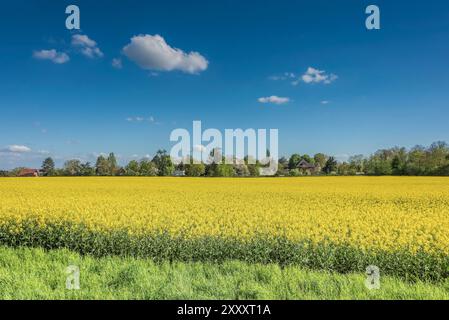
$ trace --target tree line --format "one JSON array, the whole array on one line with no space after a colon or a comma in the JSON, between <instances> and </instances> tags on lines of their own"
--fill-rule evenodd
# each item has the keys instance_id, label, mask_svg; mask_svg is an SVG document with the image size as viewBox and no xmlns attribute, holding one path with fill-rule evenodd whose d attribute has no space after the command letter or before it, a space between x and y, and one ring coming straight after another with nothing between
<instances>
[{"instance_id":1,"label":"tree line","mask_svg":"<svg viewBox=\"0 0 449 320\"><path fill-rule=\"evenodd\" d=\"M369 156L357 155L350 157L345 161L337 161L335 157L320 153L311 156L306 154L293 154L289 158L283 157L279 159L277 176L328 175L371 175L445 176L449 176L449 145L445 142L433 142L429 147L415 146L409 150L402 147L396 147L388 149L382 149ZM96 163L84 162L76 159L65 161L63 168L56 168L54 160L49 157L42 162L41 172L45 176L171 176L176 173L194 177L233 177L258 176L262 165L258 162L250 165L247 157L236 164L194 164L191 160L177 165L173 163L168 153L164 150L159 150L152 159L131 160L126 166L119 166L115 155L111 152L107 157L101 155L97 158ZM0 176L18 176L23 168L17 168L10 171L0 171Z\"/></svg>"}]
</instances>

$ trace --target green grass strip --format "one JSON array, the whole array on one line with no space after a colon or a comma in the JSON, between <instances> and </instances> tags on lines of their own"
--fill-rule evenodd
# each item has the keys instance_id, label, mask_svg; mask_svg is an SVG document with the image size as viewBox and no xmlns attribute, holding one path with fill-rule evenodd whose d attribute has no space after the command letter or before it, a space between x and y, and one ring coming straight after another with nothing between
<instances>
[{"instance_id":1,"label":"green grass strip","mask_svg":"<svg viewBox=\"0 0 449 320\"><path fill-rule=\"evenodd\" d=\"M65 249L47 251L41 248L16 248L0 247L0 299L140 299L144 300L179 299L323 299L449 299L449 281L435 284L418 281L414 283L408 283L389 276L381 276L379 290L370 290L365 287L363 274L352 274L342 275L338 273L306 271L294 266L282 267L276 264L250 264L238 261L228 261L218 264L206 262L155 262L151 259L127 258L114 256L99 258L81 255ZM80 290L67 290L65 286L67 274L65 272L68 265L77 265L80 269Z\"/></svg>"}]
</instances>

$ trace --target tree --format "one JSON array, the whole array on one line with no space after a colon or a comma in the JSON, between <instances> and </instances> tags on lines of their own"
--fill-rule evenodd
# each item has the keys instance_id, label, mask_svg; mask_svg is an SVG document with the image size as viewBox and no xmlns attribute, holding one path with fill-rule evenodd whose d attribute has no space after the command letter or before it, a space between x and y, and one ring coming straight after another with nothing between
<instances>
[{"instance_id":1,"label":"tree","mask_svg":"<svg viewBox=\"0 0 449 320\"><path fill-rule=\"evenodd\" d=\"M95 174L95 168L92 167L89 161L85 163L81 164L81 168L80 172L81 176L94 176Z\"/></svg>"},{"instance_id":2,"label":"tree","mask_svg":"<svg viewBox=\"0 0 449 320\"><path fill-rule=\"evenodd\" d=\"M12 174L8 171L4 170L0 170L0 177L10 177L11 175Z\"/></svg>"},{"instance_id":3,"label":"tree","mask_svg":"<svg viewBox=\"0 0 449 320\"><path fill-rule=\"evenodd\" d=\"M291 170L296 169L298 165L301 160L301 156L298 154L292 154L289 160L288 167Z\"/></svg>"},{"instance_id":4,"label":"tree","mask_svg":"<svg viewBox=\"0 0 449 320\"><path fill-rule=\"evenodd\" d=\"M128 163L128 165L124 168L125 172L125 175L128 176L139 176L140 174L140 169L138 161L134 160L133 160Z\"/></svg>"},{"instance_id":5,"label":"tree","mask_svg":"<svg viewBox=\"0 0 449 320\"><path fill-rule=\"evenodd\" d=\"M427 170L427 174L436 174L439 170L439 168L445 167L448 163L447 159L449 156L449 147L447 143L440 141L432 143L432 144L427 151L427 159L426 164Z\"/></svg>"},{"instance_id":6,"label":"tree","mask_svg":"<svg viewBox=\"0 0 449 320\"><path fill-rule=\"evenodd\" d=\"M234 165L234 170L236 175L240 177L245 177L250 176L250 172L248 167L245 163L242 163Z\"/></svg>"},{"instance_id":7,"label":"tree","mask_svg":"<svg viewBox=\"0 0 449 320\"><path fill-rule=\"evenodd\" d=\"M309 156L310 155L305 154L301 156L301 160L304 160L310 164L314 164L314 159Z\"/></svg>"},{"instance_id":8,"label":"tree","mask_svg":"<svg viewBox=\"0 0 449 320\"><path fill-rule=\"evenodd\" d=\"M109 162L104 156L100 155L97 159L95 167L96 174L99 176L106 176L110 175L110 164Z\"/></svg>"},{"instance_id":9,"label":"tree","mask_svg":"<svg viewBox=\"0 0 449 320\"><path fill-rule=\"evenodd\" d=\"M232 165L223 163L224 164L219 164L216 168L214 176L219 177L231 177L235 176L235 171Z\"/></svg>"},{"instance_id":10,"label":"tree","mask_svg":"<svg viewBox=\"0 0 449 320\"><path fill-rule=\"evenodd\" d=\"M114 153L110 153L107 159L109 166L109 175L113 176L114 174L115 176L119 168L117 162L116 158Z\"/></svg>"},{"instance_id":11,"label":"tree","mask_svg":"<svg viewBox=\"0 0 449 320\"><path fill-rule=\"evenodd\" d=\"M326 174L330 174L336 171L337 170L337 166L338 164L334 157L329 157L324 166L323 170Z\"/></svg>"},{"instance_id":12,"label":"tree","mask_svg":"<svg viewBox=\"0 0 449 320\"><path fill-rule=\"evenodd\" d=\"M154 176L158 175L158 169L155 163L152 162L147 159L142 159L139 164L139 174L142 176Z\"/></svg>"},{"instance_id":13,"label":"tree","mask_svg":"<svg viewBox=\"0 0 449 320\"><path fill-rule=\"evenodd\" d=\"M42 171L44 176L53 176L55 173L55 164L54 160L50 157L49 157L45 159L42 164Z\"/></svg>"},{"instance_id":14,"label":"tree","mask_svg":"<svg viewBox=\"0 0 449 320\"><path fill-rule=\"evenodd\" d=\"M158 170L158 175L161 176L170 176L173 174L174 170L175 169L173 164L169 155L168 155L166 150L158 150L158 151L152 161L156 166Z\"/></svg>"},{"instance_id":15,"label":"tree","mask_svg":"<svg viewBox=\"0 0 449 320\"><path fill-rule=\"evenodd\" d=\"M296 168L295 169L291 169L289 172L289 175L292 176L300 176L301 174L300 170Z\"/></svg>"},{"instance_id":16,"label":"tree","mask_svg":"<svg viewBox=\"0 0 449 320\"><path fill-rule=\"evenodd\" d=\"M346 162L344 162L337 165L337 173L340 175L355 175L356 173L355 169L353 168L352 168L350 164Z\"/></svg>"},{"instance_id":17,"label":"tree","mask_svg":"<svg viewBox=\"0 0 449 320\"><path fill-rule=\"evenodd\" d=\"M325 165L328 158L325 154L321 153L318 153L314 155L314 160L315 164L320 166L320 168L324 168Z\"/></svg>"},{"instance_id":18,"label":"tree","mask_svg":"<svg viewBox=\"0 0 449 320\"><path fill-rule=\"evenodd\" d=\"M64 174L70 176L81 176L81 172L82 170L81 161L79 160L75 159L73 160L69 160L64 163Z\"/></svg>"},{"instance_id":19,"label":"tree","mask_svg":"<svg viewBox=\"0 0 449 320\"><path fill-rule=\"evenodd\" d=\"M199 177L204 175L205 173L205 168L206 168L204 164L200 163L201 164L188 164L184 166L185 172L187 176L195 177Z\"/></svg>"},{"instance_id":20,"label":"tree","mask_svg":"<svg viewBox=\"0 0 449 320\"><path fill-rule=\"evenodd\" d=\"M27 168L23 167L18 167L16 168L15 168L10 171L10 175L13 177L15 177L19 176L20 172L25 169Z\"/></svg>"},{"instance_id":21,"label":"tree","mask_svg":"<svg viewBox=\"0 0 449 320\"><path fill-rule=\"evenodd\" d=\"M351 169L355 171L355 173L360 173L364 172L365 167L365 163L364 156L362 155L356 155L349 157L348 161Z\"/></svg>"}]
</instances>

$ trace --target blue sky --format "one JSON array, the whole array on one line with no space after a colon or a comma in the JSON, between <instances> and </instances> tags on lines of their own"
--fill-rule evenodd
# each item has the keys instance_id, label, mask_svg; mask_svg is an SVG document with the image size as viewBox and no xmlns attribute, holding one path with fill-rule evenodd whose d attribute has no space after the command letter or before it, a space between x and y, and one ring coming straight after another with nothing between
<instances>
[{"instance_id":1,"label":"blue sky","mask_svg":"<svg viewBox=\"0 0 449 320\"><path fill-rule=\"evenodd\" d=\"M60 164L69 157L93 161L98 154L114 151L122 162L152 154L159 148L171 149L170 132L177 127L191 129L193 120L201 120L204 128L279 128L280 154L324 152L344 159L346 155L371 153L380 148L398 145L410 147L439 140L449 141L449 5L448 1L244 1L70 1L23 1L1 3L0 14L0 111L0 168L23 166L38 166L45 156L52 155ZM81 11L81 30L75 32L65 29L65 7L70 4L77 4ZM381 30L368 31L365 27L365 8L370 4L379 5L381 12Z\"/></svg>"}]
</instances>

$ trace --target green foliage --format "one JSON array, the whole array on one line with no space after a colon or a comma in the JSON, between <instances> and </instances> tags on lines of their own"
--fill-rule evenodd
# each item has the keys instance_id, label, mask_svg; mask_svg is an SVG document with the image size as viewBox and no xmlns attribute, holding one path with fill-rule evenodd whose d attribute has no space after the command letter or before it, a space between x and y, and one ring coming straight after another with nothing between
<instances>
[{"instance_id":1,"label":"green foliage","mask_svg":"<svg viewBox=\"0 0 449 320\"><path fill-rule=\"evenodd\" d=\"M244 163L240 164L238 164L234 165L234 171L236 176L243 177L247 177L251 175L248 166Z\"/></svg>"},{"instance_id":2,"label":"green foliage","mask_svg":"<svg viewBox=\"0 0 449 320\"><path fill-rule=\"evenodd\" d=\"M124 168L125 170L125 175L130 176L139 176L140 174L140 167L138 161L134 160L133 160L128 163L128 165Z\"/></svg>"},{"instance_id":3,"label":"green foliage","mask_svg":"<svg viewBox=\"0 0 449 320\"><path fill-rule=\"evenodd\" d=\"M282 267L276 264L260 264L231 261L220 263L196 262L175 262L165 261L157 263L150 259L112 257L96 258L88 255L84 256L68 250L50 250L23 248L10 248L0 247L0 299L26 300L43 299L126 299L137 300L184 299L189 300L206 299L223 300L272 299L276 300L299 299L449 299L449 281L436 284L422 282L410 283L392 277L381 275L381 290L368 290L364 284L367 275L361 273L344 275L330 272L317 272L290 266ZM65 290L66 270L68 263L79 266L81 275L80 290Z\"/></svg>"},{"instance_id":4,"label":"green foliage","mask_svg":"<svg viewBox=\"0 0 449 320\"><path fill-rule=\"evenodd\" d=\"M296 169L298 165L301 160L301 156L298 154L293 154L289 159L288 168L291 170Z\"/></svg>"},{"instance_id":5,"label":"green foliage","mask_svg":"<svg viewBox=\"0 0 449 320\"><path fill-rule=\"evenodd\" d=\"M110 153L107 159L109 170L109 175L113 176L116 175L119 169L117 161L114 153Z\"/></svg>"},{"instance_id":6,"label":"green foliage","mask_svg":"<svg viewBox=\"0 0 449 320\"><path fill-rule=\"evenodd\" d=\"M236 175L234 168L231 164L220 164L216 167L215 171L214 176L219 177L232 177Z\"/></svg>"},{"instance_id":7,"label":"green foliage","mask_svg":"<svg viewBox=\"0 0 449 320\"><path fill-rule=\"evenodd\" d=\"M158 170L158 175L161 176L170 176L174 173L175 167L171 160L170 155L167 154L166 150L158 150L155 156L152 161L156 166Z\"/></svg>"},{"instance_id":8,"label":"green foliage","mask_svg":"<svg viewBox=\"0 0 449 320\"><path fill-rule=\"evenodd\" d=\"M158 174L158 169L155 163L152 162L146 159L142 159L139 164L139 170L138 168L139 175L144 176L157 176Z\"/></svg>"},{"instance_id":9,"label":"green foliage","mask_svg":"<svg viewBox=\"0 0 449 320\"><path fill-rule=\"evenodd\" d=\"M106 176L110 175L110 165L108 161L104 156L100 155L97 159L95 167L96 169L96 174L100 176Z\"/></svg>"},{"instance_id":10,"label":"green foliage","mask_svg":"<svg viewBox=\"0 0 449 320\"><path fill-rule=\"evenodd\" d=\"M337 166L338 164L334 157L329 157L325 164L324 168L323 166L323 170L326 174L330 174L337 171Z\"/></svg>"},{"instance_id":11,"label":"green foliage","mask_svg":"<svg viewBox=\"0 0 449 320\"><path fill-rule=\"evenodd\" d=\"M70 176L81 176L81 171L82 169L80 160L69 160L64 163L64 169L63 167L64 173L65 175Z\"/></svg>"},{"instance_id":12,"label":"green foliage","mask_svg":"<svg viewBox=\"0 0 449 320\"><path fill-rule=\"evenodd\" d=\"M92 167L89 161L85 163L81 164L81 170L80 172L81 176L91 176L95 175L95 168Z\"/></svg>"},{"instance_id":13,"label":"green foliage","mask_svg":"<svg viewBox=\"0 0 449 320\"><path fill-rule=\"evenodd\" d=\"M10 177L12 176L11 172L4 170L0 170L0 177Z\"/></svg>"},{"instance_id":14,"label":"green foliage","mask_svg":"<svg viewBox=\"0 0 449 320\"><path fill-rule=\"evenodd\" d=\"M328 158L325 154L321 153L318 153L314 155L314 160L315 164L319 165L321 167L319 168L324 168L325 165Z\"/></svg>"},{"instance_id":15,"label":"green foliage","mask_svg":"<svg viewBox=\"0 0 449 320\"><path fill-rule=\"evenodd\" d=\"M300 176L302 175L299 169L293 169L289 171L289 175L294 177L296 176Z\"/></svg>"},{"instance_id":16,"label":"green foliage","mask_svg":"<svg viewBox=\"0 0 449 320\"><path fill-rule=\"evenodd\" d=\"M257 177L260 176L260 166L257 162L256 164L248 164L247 167L249 172L249 176L253 177Z\"/></svg>"},{"instance_id":17,"label":"green foliage","mask_svg":"<svg viewBox=\"0 0 449 320\"><path fill-rule=\"evenodd\" d=\"M449 176L449 147L447 143L439 141L434 143L427 148L422 146L416 146L409 150L397 147L379 150L372 155L366 158L362 155L356 155L349 158L348 162L338 163L334 157L329 157L322 153L316 153L312 159L309 155L293 154L288 160L284 157L279 159L277 175L285 175L296 176L308 173L298 171L298 164L303 160L316 165L318 170L311 170L312 174L318 174L322 172L328 174L351 175L361 174L374 175L379 175ZM132 160L123 169L119 166L113 152L106 158L100 154L93 169L89 163L82 163L78 160L70 160L65 163L63 169L56 168L52 158L45 159L42 165L42 170L45 176L88 176L92 175L107 176L123 175L128 176L171 176L176 168L165 150L159 150L151 161L144 159L139 162ZM189 167L189 165L183 165L178 170L185 170L187 175L194 176L222 177L243 176L259 176L261 164L256 160L256 164L250 164L246 155L243 164L217 164L201 165L197 167ZM26 168L21 167L8 171L1 171L0 176L18 176L19 172ZM211 150L212 158L217 152L220 158L221 150Z\"/></svg>"},{"instance_id":18,"label":"green foliage","mask_svg":"<svg viewBox=\"0 0 449 320\"><path fill-rule=\"evenodd\" d=\"M204 176L205 174L206 168L204 164L200 163L201 164L189 164L185 165L185 172L187 176L196 177Z\"/></svg>"},{"instance_id":19,"label":"green foliage","mask_svg":"<svg viewBox=\"0 0 449 320\"><path fill-rule=\"evenodd\" d=\"M50 156L43 161L42 166L41 168L44 176L51 176L55 175L55 163L54 161Z\"/></svg>"}]
</instances>

